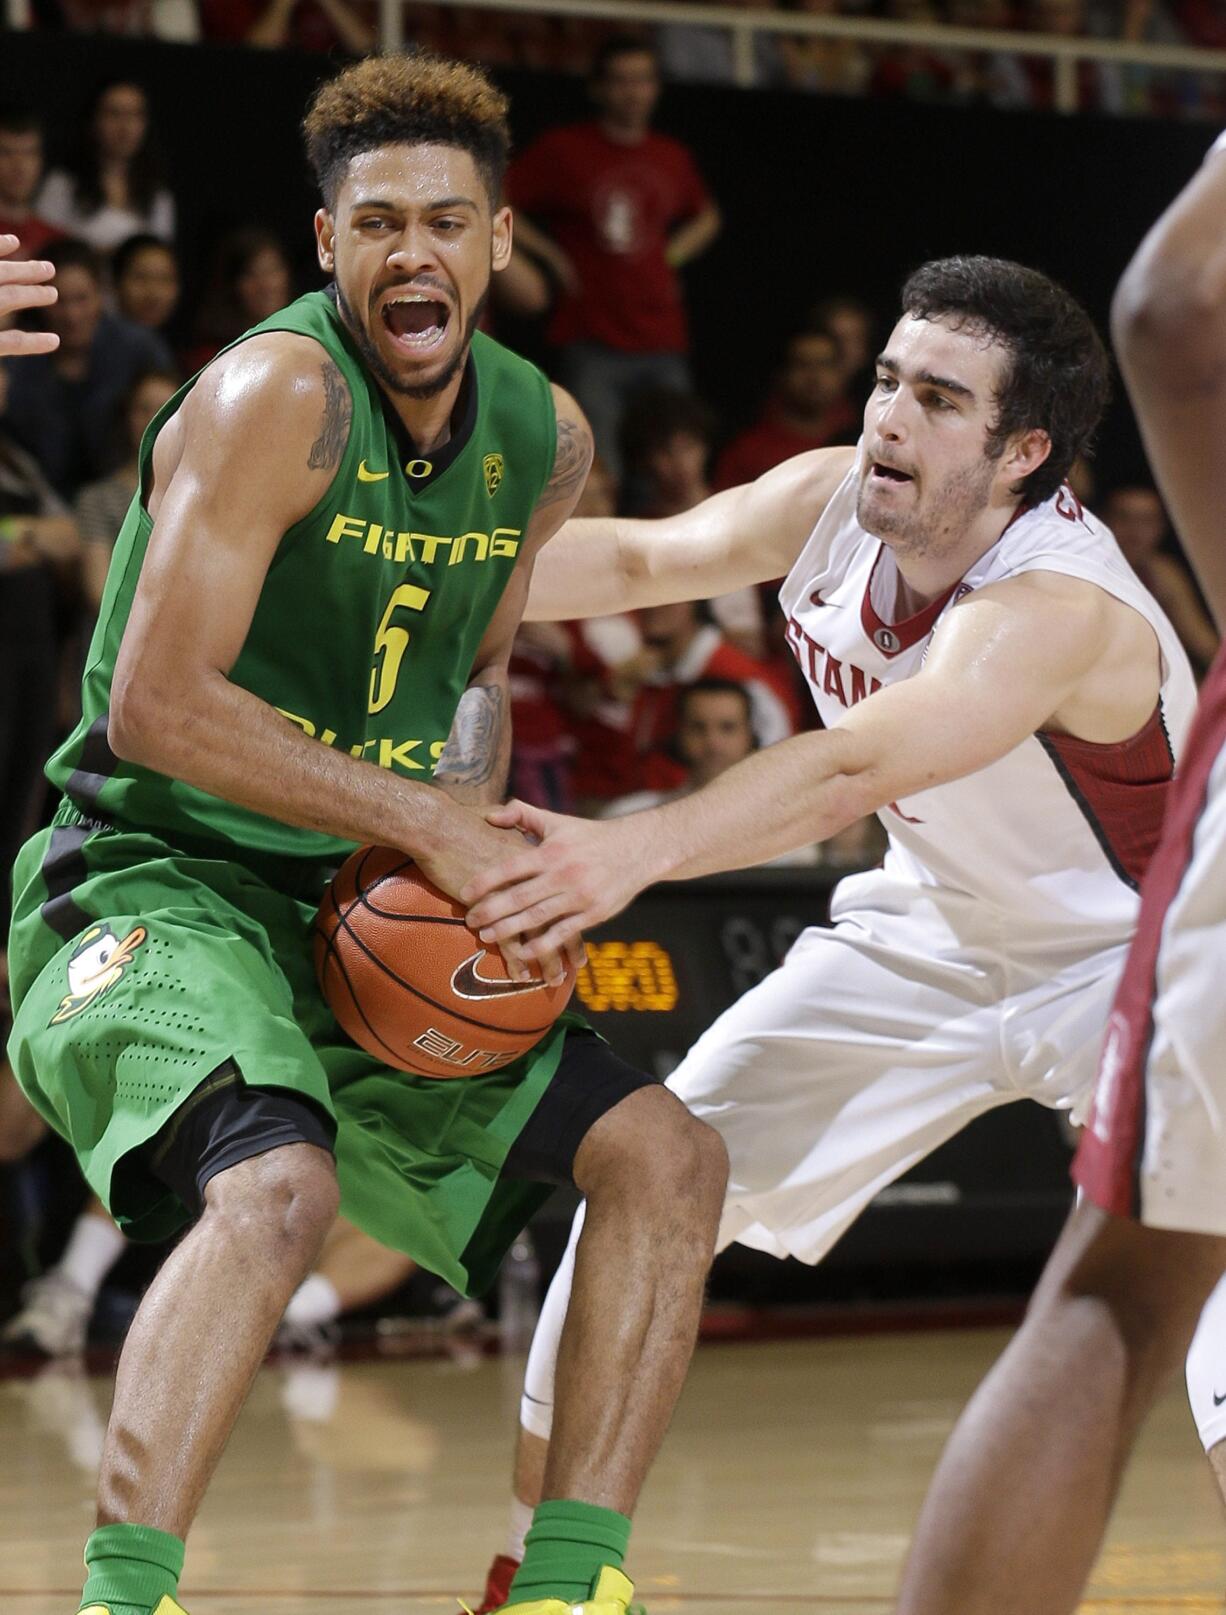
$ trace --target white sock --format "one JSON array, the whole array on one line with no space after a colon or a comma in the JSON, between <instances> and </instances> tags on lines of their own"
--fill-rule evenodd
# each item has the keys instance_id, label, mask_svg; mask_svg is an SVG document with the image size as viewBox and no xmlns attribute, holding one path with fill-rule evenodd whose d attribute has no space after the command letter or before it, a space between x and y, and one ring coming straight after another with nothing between
<instances>
[{"instance_id":1,"label":"white sock","mask_svg":"<svg viewBox=\"0 0 1226 1615\"><path fill-rule=\"evenodd\" d=\"M1206 1453L1226 1438L1226 1279L1222 1279L1208 1299L1186 1360L1186 1381L1192 1412Z\"/></svg>"},{"instance_id":2,"label":"white sock","mask_svg":"<svg viewBox=\"0 0 1226 1615\"><path fill-rule=\"evenodd\" d=\"M535 1509L531 1506L513 1497L508 1522L508 1531L505 1548L506 1556L521 1563L524 1557L526 1536L531 1526Z\"/></svg>"},{"instance_id":3,"label":"white sock","mask_svg":"<svg viewBox=\"0 0 1226 1615\"><path fill-rule=\"evenodd\" d=\"M342 1309L341 1299L333 1284L320 1273L311 1273L303 1282L291 1298L285 1310L285 1321L302 1326L310 1326L332 1321L339 1317Z\"/></svg>"},{"instance_id":4,"label":"white sock","mask_svg":"<svg viewBox=\"0 0 1226 1615\"><path fill-rule=\"evenodd\" d=\"M64 1251L55 1266L55 1271L72 1283L92 1301L97 1295L107 1275L125 1249L127 1242L124 1236L110 1219L86 1212L78 1217Z\"/></svg>"}]
</instances>

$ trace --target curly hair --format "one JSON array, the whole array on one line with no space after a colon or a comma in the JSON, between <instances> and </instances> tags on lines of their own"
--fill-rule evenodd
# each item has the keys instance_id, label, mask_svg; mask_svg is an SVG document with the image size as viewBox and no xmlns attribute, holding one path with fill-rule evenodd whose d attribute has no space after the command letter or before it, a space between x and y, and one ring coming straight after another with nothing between
<instances>
[{"instance_id":1,"label":"curly hair","mask_svg":"<svg viewBox=\"0 0 1226 1615\"><path fill-rule=\"evenodd\" d=\"M307 155L328 208L332 210L348 164L357 155L390 144L438 144L461 148L472 156L494 207L499 199L509 151L508 100L481 70L462 62L426 52L412 51L403 54L370 57L352 66L322 86L314 95L303 123Z\"/></svg>"},{"instance_id":2,"label":"curly hair","mask_svg":"<svg viewBox=\"0 0 1226 1615\"><path fill-rule=\"evenodd\" d=\"M1110 395L1110 358L1088 314L1065 289L1042 273L1008 260L979 256L960 256L925 263L909 277L902 290L903 313L922 320L939 320L957 330L967 326L1004 345L1010 356L995 397L997 415L988 435L989 455L999 457L1014 434L1036 428L1045 432L1052 443L1049 457L1014 489L1032 504L1042 503L1056 492L1080 454L1087 452Z\"/></svg>"}]
</instances>

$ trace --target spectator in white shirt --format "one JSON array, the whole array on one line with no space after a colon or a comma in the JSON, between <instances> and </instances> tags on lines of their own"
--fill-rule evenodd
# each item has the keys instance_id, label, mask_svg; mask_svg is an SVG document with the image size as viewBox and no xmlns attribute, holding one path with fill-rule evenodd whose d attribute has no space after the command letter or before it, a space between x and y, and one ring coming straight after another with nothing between
<instances>
[{"instance_id":1,"label":"spectator in white shirt","mask_svg":"<svg viewBox=\"0 0 1226 1615\"><path fill-rule=\"evenodd\" d=\"M133 234L149 234L170 242L175 234L175 203L164 182L162 165L150 127L148 99L144 88L128 79L105 82L93 98L78 149L70 166L54 169L46 176L35 210L46 220L74 237L85 240L104 256Z\"/></svg>"}]
</instances>

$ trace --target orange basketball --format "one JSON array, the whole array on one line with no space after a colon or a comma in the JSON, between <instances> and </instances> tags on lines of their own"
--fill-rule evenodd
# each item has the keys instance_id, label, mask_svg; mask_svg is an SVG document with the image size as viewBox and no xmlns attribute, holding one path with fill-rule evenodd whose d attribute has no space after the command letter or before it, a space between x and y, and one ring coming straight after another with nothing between
<instances>
[{"instance_id":1,"label":"orange basketball","mask_svg":"<svg viewBox=\"0 0 1226 1615\"><path fill-rule=\"evenodd\" d=\"M340 869L322 900L314 928L314 958L321 989L339 1024L358 1045L382 1061L410 1073L437 1078L471 1077L503 1067L541 1039L568 1003L575 982L572 968L558 987L511 981L497 946L485 946L465 924L463 908L424 877L410 857L393 849L367 846L356 851Z\"/></svg>"}]
</instances>

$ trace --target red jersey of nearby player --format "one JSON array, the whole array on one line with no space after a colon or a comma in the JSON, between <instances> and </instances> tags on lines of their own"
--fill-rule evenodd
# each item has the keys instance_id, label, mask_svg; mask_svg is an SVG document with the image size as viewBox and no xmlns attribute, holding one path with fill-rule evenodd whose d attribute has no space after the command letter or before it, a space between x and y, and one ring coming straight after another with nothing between
<instances>
[{"instance_id":1,"label":"red jersey of nearby player","mask_svg":"<svg viewBox=\"0 0 1226 1615\"><path fill-rule=\"evenodd\" d=\"M800 432L769 416L732 439L719 456L713 481L715 492L750 482L796 455L829 446L833 443L854 441L858 434L859 413L849 401L840 398L825 411L819 423L810 432Z\"/></svg>"},{"instance_id":2,"label":"red jersey of nearby player","mask_svg":"<svg viewBox=\"0 0 1226 1615\"><path fill-rule=\"evenodd\" d=\"M512 165L507 182L510 202L539 221L571 259L580 283L579 295L560 294L548 334L557 346L585 340L628 352L682 352L688 344L687 328L679 280L665 258L669 232L707 207L709 195L686 148L673 139L651 132L636 146L612 141L594 121L556 129L543 135Z\"/></svg>"}]
</instances>

